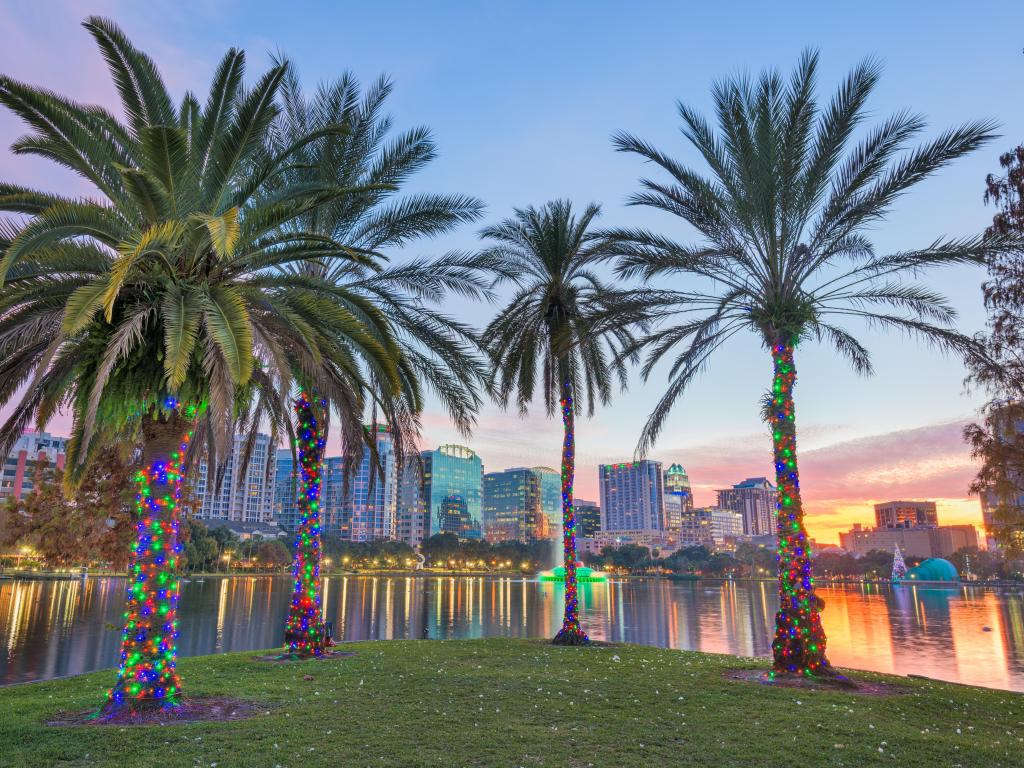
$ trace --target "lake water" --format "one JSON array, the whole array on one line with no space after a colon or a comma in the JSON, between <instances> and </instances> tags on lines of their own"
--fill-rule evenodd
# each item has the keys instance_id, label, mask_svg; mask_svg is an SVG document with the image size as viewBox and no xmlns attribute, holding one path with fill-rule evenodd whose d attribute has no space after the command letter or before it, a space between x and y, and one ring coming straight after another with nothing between
<instances>
[{"instance_id":1,"label":"lake water","mask_svg":"<svg viewBox=\"0 0 1024 768\"><path fill-rule=\"evenodd\" d=\"M900 674L912 674L1024 692L1024 594L973 587L938 588L838 585L821 588L830 659L836 665ZM335 623L335 638L346 640L409 638L552 637L560 624L562 586L529 578L333 576L325 580L326 617ZM777 601L773 582L627 580L580 586L582 622L593 639L751 656L768 656ZM0 684L44 679L114 666L119 649L120 623L126 581L116 578L90 578L84 581L0 581ZM291 590L290 577L235 576L183 583L179 653L186 656L278 646Z\"/></svg>"}]
</instances>

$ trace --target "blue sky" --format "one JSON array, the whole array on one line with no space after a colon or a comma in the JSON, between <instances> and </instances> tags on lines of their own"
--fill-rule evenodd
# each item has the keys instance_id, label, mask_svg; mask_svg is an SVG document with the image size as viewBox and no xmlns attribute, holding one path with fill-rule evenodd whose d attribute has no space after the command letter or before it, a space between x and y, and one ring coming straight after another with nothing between
<instances>
[{"instance_id":1,"label":"blue sky","mask_svg":"<svg viewBox=\"0 0 1024 768\"><path fill-rule=\"evenodd\" d=\"M487 221L507 216L512 208L566 196L576 203L601 202L604 225L648 224L685 241L693 232L669 216L627 207L623 202L647 169L634 157L613 153L609 138L616 129L630 130L684 161L698 163L678 132L677 98L708 111L710 84L722 76L774 66L788 72L804 47L821 49L820 94L825 99L851 67L866 56L881 57L886 69L870 106L878 121L904 107L928 116L929 133L982 116L1000 121L1003 138L924 183L896 205L888 221L871 233L879 250L917 247L939 236L977 233L992 217L981 201L985 179L1001 152L1024 141L1022 3L803 3L472 3L71 2L33 3L7 0L0 5L0 71L86 100L114 104L113 92L94 47L79 22L91 12L113 17L157 61L174 92L206 89L214 66L228 45L247 49L251 78L280 50L293 60L308 87L350 68L365 82L386 72L397 84L389 107L398 129L424 123L434 131L441 157L413 183L416 189L475 194L488 204ZM873 379L857 378L827 350L810 346L800 350L798 406L806 459L803 484L819 515L817 531L826 538L852 519L867 520L866 502L900 495L938 498L947 520L976 519L977 502L964 499L972 466L956 432L982 400L963 391L963 367L903 338L864 332L878 369ZM755 338L732 342L677 408L653 456L685 465L698 488L698 501L713 502L712 488L771 470L756 402L770 378L770 364ZM649 405L664 385L662 378L640 384L579 429L580 496L595 494L597 462L628 458ZM524 423L489 406L471 443L489 468L558 461L559 427L537 414ZM975 331L984 325L979 269L961 268L928 275L924 282L947 293L960 312L962 329ZM46 187L83 189L76 181L38 161L13 157L5 150L0 157L2 178ZM476 246L475 227L408 249L416 255ZM438 411L426 415L428 445L458 438ZM487 322L492 307L457 307L452 310L479 324ZM0 142L6 147L20 132L5 113L0 116Z\"/></svg>"}]
</instances>

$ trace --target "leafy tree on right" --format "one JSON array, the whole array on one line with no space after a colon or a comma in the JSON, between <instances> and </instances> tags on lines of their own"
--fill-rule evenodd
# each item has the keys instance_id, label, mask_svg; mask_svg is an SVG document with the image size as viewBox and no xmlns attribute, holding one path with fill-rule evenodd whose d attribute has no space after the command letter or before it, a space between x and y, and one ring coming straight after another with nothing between
<instances>
[{"instance_id":1,"label":"leafy tree on right","mask_svg":"<svg viewBox=\"0 0 1024 768\"><path fill-rule=\"evenodd\" d=\"M719 81L712 89L718 131L693 108L679 103L683 133L711 170L704 176L629 133L614 136L617 149L639 155L669 175L666 180L644 179L630 203L666 211L690 223L703 239L692 246L641 228L607 231L608 250L616 254L618 274L662 286L653 311L662 324L637 344L648 353L642 372L646 379L661 361L669 361L669 385L643 428L637 451L642 454L652 447L676 401L717 350L736 333L754 331L771 356L773 368L769 413L778 491L777 518L780 603L773 646L775 674L832 676L820 614L824 603L816 593L799 483L794 400L797 348L803 342L827 342L862 375L873 371L868 351L847 324L852 321L923 338L942 350L967 355L977 353L977 345L954 328L955 311L942 295L906 279L932 266L982 262L993 254L1010 250L1014 241L999 236L936 240L919 250L877 254L865 231L883 221L894 201L916 183L992 139L993 124L981 120L948 130L910 151L903 150L926 127L922 117L903 110L853 138L866 117L866 103L880 76L879 64L869 60L854 68L827 105L816 98L817 52L808 51L787 80L776 71ZM671 281L682 277L688 282L678 289Z\"/></svg>"},{"instance_id":2,"label":"leafy tree on right","mask_svg":"<svg viewBox=\"0 0 1024 768\"><path fill-rule=\"evenodd\" d=\"M970 489L981 496L987 530L1008 557L1024 556L1024 261L1016 254L996 253L987 262L988 278L981 288L989 316L987 332L980 337L984 353L971 359L971 382L985 389L990 398L980 421L965 428L964 435L981 467ZM1024 237L1024 148L1023 144L999 157L1002 175L990 174L986 180L985 200L996 205L998 210L988 231L993 235Z\"/></svg>"}]
</instances>

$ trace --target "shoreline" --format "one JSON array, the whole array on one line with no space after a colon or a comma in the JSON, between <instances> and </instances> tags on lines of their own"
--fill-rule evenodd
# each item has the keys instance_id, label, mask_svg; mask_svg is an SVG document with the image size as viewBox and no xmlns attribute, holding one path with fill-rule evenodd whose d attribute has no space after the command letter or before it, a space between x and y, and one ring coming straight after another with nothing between
<instances>
[{"instance_id":1,"label":"shoreline","mask_svg":"<svg viewBox=\"0 0 1024 768\"><path fill-rule=\"evenodd\" d=\"M335 641L334 648L340 649L352 646L406 643L454 644L469 643L526 643L554 647L546 637L481 637L452 639L444 638L404 638L343 640ZM849 677L884 678L892 682L922 681L981 691L1005 693L1024 697L1024 690L978 685L913 673L902 674L858 668L840 667L841 671ZM771 667L771 655L746 656L734 654L646 645L638 643L601 640L592 642L591 648L638 649L712 657L718 659L732 659L736 665L756 663L766 671ZM104 673L116 674L117 668L114 664L110 666L72 674L0 684L0 697L3 691L15 688L72 680ZM193 656L179 656L178 662L200 662L235 656L248 656L255 660L281 652L282 647L273 647L205 654ZM307 659L315 663L317 659Z\"/></svg>"},{"instance_id":2,"label":"shoreline","mask_svg":"<svg viewBox=\"0 0 1024 768\"><path fill-rule=\"evenodd\" d=\"M341 577L345 576L422 578L459 577L538 578L538 573L527 573L517 570L503 571L469 570L411 570L365 569L344 571L336 570L322 574L323 577ZM872 580L850 578L816 579L816 586L847 585L933 589L949 589L976 588L1024 591L1024 582L1006 581L911 582L905 581L894 583L888 579ZM697 576L673 574L609 574L607 581L668 581L681 584L709 582L777 583L777 577L755 577ZM94 578L127 578L126 572L120 571L2 571L0 580L25 581L70 581ZM237 571L228 573L220 572L199 572L182 574L182 580L191 582L208 579L240 577L278 577L287 578L292 575L284 571L273 572L265 571L250 572Z\"/></svg>"},{"instance_id":3,"label":"shoreline","mask_svg":"<svg viewBox=\"0 0 1024 768\"><path fill-rule=\"evenodd\" d=\"M590 765L596 768L648 768L652 765L706 765L721 768L762 765L815 768L825 764L927 766L951 764L1009 766L1019 759L1021 693L908 677L850 671L861 691L764 683L756 672L768 669L768 660L625 644L572 648L554 646L545 640L488 639L362 641L342 644L346 657L275 664L257 661L258 650L180 659L185 697L195 702L228 698L248 705L252 714L244 719L169 722L161 728L88 724L70 727L65 723L98 707L114 670L0 688L0 738L8 764L29 768L86 762L96 767L159 764L173 768L215 763L222 768L261 765L348 766L545 766ZM154 743L174 745L154 754Z\"/></svg>"}]
</instances>

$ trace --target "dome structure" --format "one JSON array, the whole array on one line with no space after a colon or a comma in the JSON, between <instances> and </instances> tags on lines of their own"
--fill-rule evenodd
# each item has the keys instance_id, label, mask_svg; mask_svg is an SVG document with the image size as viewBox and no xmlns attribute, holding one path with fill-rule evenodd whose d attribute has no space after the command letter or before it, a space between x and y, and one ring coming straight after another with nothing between
<instances>
[{"instance_id":1,"label":"dome structure","mask_svg":"<svg viewBox=\"0 0 1024 768\"><path fill-rule=\"evenodd\" d=\"M946 582L958 582L960 578L955 566L947 560L940 558L929 558L909 570L906 575L906 580L911 581Z\"/></svg>"}]
</instances>

